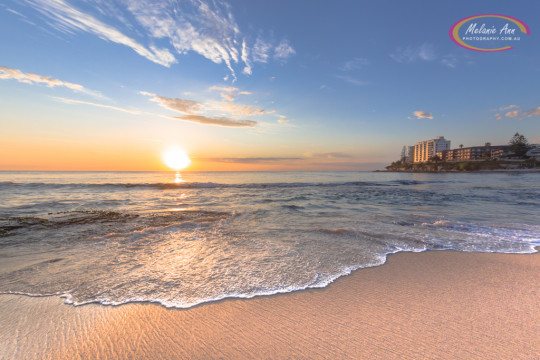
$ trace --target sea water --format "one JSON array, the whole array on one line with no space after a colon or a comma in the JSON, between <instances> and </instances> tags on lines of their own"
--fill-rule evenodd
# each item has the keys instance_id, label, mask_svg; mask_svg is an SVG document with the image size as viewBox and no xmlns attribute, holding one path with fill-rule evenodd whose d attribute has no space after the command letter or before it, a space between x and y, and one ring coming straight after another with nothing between
<instances>
[{"instance_id":1,"label":"sea water","mask_svg":"<svg viewBox=\"0 0 540 360\"><path fill-rule=\"evenodd\" d=\"M250 297L324 286L356 269L384 264L387 254L403 251L452 250L475 252L532 253L540 243L540 173L453 173L435 174L341 172L0 172L0 294L55 295L64 297L66 302L77 305L89 303L120 304L136 301L158 302L168 307L186 308L205 302L231 297Z\"/></svg>"}]
</instances>

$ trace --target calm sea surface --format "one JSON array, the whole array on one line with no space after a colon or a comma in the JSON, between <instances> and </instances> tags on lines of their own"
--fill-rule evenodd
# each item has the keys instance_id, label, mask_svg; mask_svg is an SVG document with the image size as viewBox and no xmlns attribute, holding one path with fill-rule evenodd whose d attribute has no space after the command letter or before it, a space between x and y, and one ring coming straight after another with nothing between
<instances>
[{"instance_id":1,"label":"calm sea surface","mask_svg":"<svg viewBox=\"0 0 540 360\"><path fill-rule=\"evenodd\" d=\"M228 297L248 297L325 286L337 278L359 268L382 265L388 253L449 249L480 252L531 253L540 245L540 174L421 174L342 172L228 172L223 173L109 172L0 172L0 293L63 296L69 304L91 303L118 304L134 301L158 302L166 306L183 308Z\"/></svg>"}]
</instances>

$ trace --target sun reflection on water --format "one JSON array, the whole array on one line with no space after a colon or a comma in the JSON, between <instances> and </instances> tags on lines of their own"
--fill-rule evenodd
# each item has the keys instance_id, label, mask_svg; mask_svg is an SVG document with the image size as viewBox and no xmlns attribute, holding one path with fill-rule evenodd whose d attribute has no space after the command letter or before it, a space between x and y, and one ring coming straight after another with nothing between
<instances>
[{"instance_id":1,"label":"sun reflection on water","mask_svg":"<svg viewBox=\"0 0 540 360\"><path fill-rule=\"evenodd\" d=\"M176 172L174 183L175 181L175 185L176 184L184 183L185 181L182 177L180 172Z\"/></svg>"}]
</instances>

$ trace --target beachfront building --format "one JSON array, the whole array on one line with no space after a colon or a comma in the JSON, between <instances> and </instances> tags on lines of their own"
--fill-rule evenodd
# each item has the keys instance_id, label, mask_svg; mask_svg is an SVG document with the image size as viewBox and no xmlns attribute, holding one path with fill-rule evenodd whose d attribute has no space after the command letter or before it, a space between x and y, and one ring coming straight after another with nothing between
<instances>
[{"instance_id":1,"label":"beachfront building","mask_svg":"<svg viewBox=\"0 0 540 360\"><path fill-rule=\"evenodd\" d=\"M406 160L409 163L414 163L415 146L408 146L408 152Z\"/></svg>"},{"instance_id":2,"label":"beachfront building","mask_svg":"<svg viewBox=\"0 0 540 360\"><path fill-rule=\"evenodd\" d=\"M492 146L487 142L485 146L481 146L467 147L449 150L446 150L436 153L443 162L460 161L465 161L487 159L500 158L508 152L509 145L504 145Z\"/></svg>"},{"instance_id":3,"label":"beachfront building","mask_svg":"<svg viewBox=\"0 0 540 360\"><path fill-rule=\"evenodd\" d=\"M423 141L418 142L414 147L414 162L416 163L429 161L433 157L438 153L446 150L450 150L450 145L451 141L444 138L444 136L439 136L434 139Z\"/></svg>"},{"instance_id":4,"label":"beachfront building","mask_svg":"<svg viewBox=\"0 0 540 360\"><path fill-rule=\"evenodd\" d=\"M530 145L530 149L526 154L526 156L528 156L537 160L540 160L540 144L532 144Z\"/></svg>"},{"instance_id":5,"label":"beachfront building","mask_svg":"<svg viewBox=\"0 0 540 360\"><path fill-rule=\"evenodd\" d=\"M453 161L454 159L453 160L454 151L452 150L446 150L438 152L436 154L441 161L444 162Z\"/></svg>"}]
</instances>

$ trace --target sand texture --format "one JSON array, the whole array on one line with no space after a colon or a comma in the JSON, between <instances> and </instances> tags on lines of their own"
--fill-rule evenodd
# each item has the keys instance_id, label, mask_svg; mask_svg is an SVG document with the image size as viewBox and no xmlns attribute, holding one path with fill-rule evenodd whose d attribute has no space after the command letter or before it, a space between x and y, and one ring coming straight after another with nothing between
<instances>
[{"instance_id":1,"label":"sand texture","mask_svg":"<svg viewBox=\"0 0 540 360\"><path fill-rule=\"evenodd\" d=\"M191 359L446 359L540 359L540 254L525 255L442 252L404 253L389 256L387 265L360 270L335 282L326 288L251 299L234 299L201 305L187 310L167 309L157 304L131 304L113 307L93 304L79 307L64 305L58 297L35 298L12 295L0 295L0 312L2 319L0 334L0 359L166 359L170 358Z\"/></svg>"}]
</instances>

